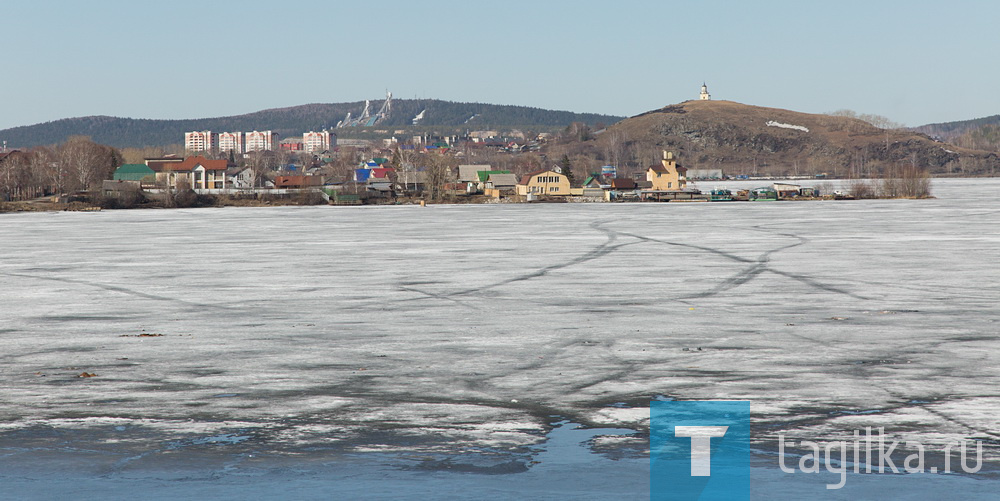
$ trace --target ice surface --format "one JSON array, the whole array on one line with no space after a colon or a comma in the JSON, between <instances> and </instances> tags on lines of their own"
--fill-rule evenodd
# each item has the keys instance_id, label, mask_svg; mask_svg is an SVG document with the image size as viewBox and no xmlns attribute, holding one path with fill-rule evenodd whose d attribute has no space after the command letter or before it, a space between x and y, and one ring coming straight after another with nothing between
<instances>
[{"instance_id":1,"label":"ice surface","mask_svg":"<svg viewBox=\"0 0 1000 501\"><path fill-rule=\"evenodd\" d=\"M908 439L942 443L972 437L989 440L987 457L996 461L1000 426L1000 297L998 180L934 180L935 199L756 203L577 204L363 207L306 207L0 214L0 450L11 463L63 447L96 454L104 473L123 471L120 464L149 466L179 453L163 444L275 454L349 454L370 451L427 454L497 451L496 465L529 457L560 418L592 426L647 430L649 400L658 395L679 399L748 399L754 403L756 437L765 450L778 432L828 441L863 426L881 426Z\"/></svg>"}]
</instances>

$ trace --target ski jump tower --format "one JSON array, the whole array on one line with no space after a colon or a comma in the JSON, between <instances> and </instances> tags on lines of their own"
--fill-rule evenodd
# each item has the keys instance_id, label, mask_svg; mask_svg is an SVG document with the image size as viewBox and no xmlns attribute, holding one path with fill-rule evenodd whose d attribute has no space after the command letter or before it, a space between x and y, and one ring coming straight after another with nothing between
<instances>
[{"instance_id":1,"label":"ski jump tower","mask_svg":"<svg viewBox=\"0 0 1000 501\"><path fill-rule=\"evenodd\" d=\"M365 105L361 115L353 119L351 113L347 114L344 119L339 122L335 128L354 127L361 126L370 127L378 124L391 116L392 104L392 93L387 91L385 100L379 110L373 116L371 113L371 104L369 100L365 100Z\"/></svg>"}]
</instances>

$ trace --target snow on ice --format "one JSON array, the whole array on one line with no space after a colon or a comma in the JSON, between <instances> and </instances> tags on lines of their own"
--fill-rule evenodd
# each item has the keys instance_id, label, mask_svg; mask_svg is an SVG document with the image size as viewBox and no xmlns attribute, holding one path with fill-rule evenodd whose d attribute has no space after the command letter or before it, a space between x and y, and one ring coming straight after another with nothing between
<instances>
[{"instance_id":1,"label":"snow on ice","mask_svg":"<svg viewBox=\"0 0 1000 501\"><path fill-rule=\"evenodd\" d=\"M634 441L646 430L650 398L752 400L762 451L777 432L820 440L866 426L880 426L913 439L936 442L973 437L996 439L1000 424L1000 270L995 263L1000 241L995 180L934 180L936 199L712 204L587 204L179 209L0 215L0 339L3 345L0 445L6 466L43 464L54 446L93 463L74 462L70 471L89 479L119 478L140 467L168 471L185 454L223 454L219 476L233 468L271 468L298 457L343 458L345 454L421 453L436 459L423 467L489 472L533 471L530 460L563 420L599 427L632 428L634 439L596 438L595 470L642 468L644 452ZM617 442L633 464L600 459ZM38 486L37 467L7 485ZM642 473L621 475L643 489ZM987 443L987 460L997 461L996 447Z\"/></svg>"}]
</instances>

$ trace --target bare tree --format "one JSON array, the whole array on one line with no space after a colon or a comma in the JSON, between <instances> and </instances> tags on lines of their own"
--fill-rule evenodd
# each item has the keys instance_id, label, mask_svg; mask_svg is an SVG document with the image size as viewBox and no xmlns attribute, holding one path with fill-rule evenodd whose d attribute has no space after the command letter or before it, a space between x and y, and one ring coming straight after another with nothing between
<instances>
[{"instance_id":1,"label":"bare tree","mask_svg":"<svg viewBox=\"0 0 1000 501\"><path fill-rule=\"evenodd\" d=\"M0 201L9 200L16 200L26 198L26 193L31 191L30 180L28 175L30 171L28 153L16 151L0 159Z\"/></svg>"},{"instance_id":2,"label":"bare tree","mask_svg":"<svg viewBox=\"0 0 1000 501\"><path fill-rule=\"evenodd\" d=\"M268 172L274 170L278 164L278 160L273 152L262 151L258 151L249 152L245 164L250 170L248 178L252 187L255 188L262 186Z\"/></svg>"},{"instance_id":3,"label":"bare tree","mask_svg":"<svg viewBox=\"0 0 1000 501\"><path fill-rule=\"evenodd\" d=\"M398 178L403 185L404 190L410 190L408 184L413 183L415 186L416 180L416 165L419 155L414 149L408 149L400 148L398 144L394 152L392 162L398 173Z\"/></svg>"},{"instance_id":4,"label":"bare tree","mask_svg":"<svg viewBox=\"0 0 1000 501\"><path fill-rule=\"evenodd\" d=\"M927 198L931 196L930 185L930 176L927 170L919 167L915 152L909 160L909 165L903 164L891 166L885 170L877 185L878 189L878 196L884 198Z\"/></svg>"},{"instance_id":5,"label":"bare tree","mask_svg":"<svg viewBox=\"0 0 1000 501\"><path fill-rule=\"evenodd\" d=\"M102 180L110 178L114 171L122 162L122 156L113 148L95 143L85 136L73 136L57 147L55 161L58 165L53 166L55 183L60 191L80 189L88 190L98 186Z\"/></svg>"},{"instance_id":6,"label":"bare tree","mask_svg":"<svg viewBox=\"0 0 1000 501\"><path fill-rule=\"evenodd\" d=\"M884 131L886 140L886 148L888 151L889 145L889 131L905 127L903 123L896 122L884 116L875 114L859 114L851 110L845 109L826 113L831 116L837 116L855 119L869 124ZM864 132L858 127L852 126L851 129L854 132ZM862 128L864 124L859 124Z\"/></svg>"},{"instance_id":7,"label":"bare tree","mask_svg":"<svg viewBox=\"0 0 1000 501\"><path fill-rule=\"evenodd\" d=\"M626 160L627 148L627 134L623 131L619 130L615 130L608 135L607 150L607 159L610 164L618 168L623 168Z\"/></svg>"},{"instance_id":8,"label":"bare tree","mask_svg":"<svg viewBox=\"0 0 1000 501\"><path fill-rule=\"evenodd\" d=\"M425 161L428 164L426 170L425 189L432 200L438 200L443 196L443 185L451 180L451 159L442 155L434 154L429 154Z\"/></svg>"},{"instance_id":9,"label":"bare tree","mask_svg":"<svg viewBox=\"0 0 1000 501\"><path fill-rule=\"evenodd\" d=\"M54 151L46 148L40 148L35 151L35 155L32 160L32 168L43 174L48 189L53 193L63 193L67 191L69 180L69 174L68 170L58 154Z\"/></svg>"}]
</instances>

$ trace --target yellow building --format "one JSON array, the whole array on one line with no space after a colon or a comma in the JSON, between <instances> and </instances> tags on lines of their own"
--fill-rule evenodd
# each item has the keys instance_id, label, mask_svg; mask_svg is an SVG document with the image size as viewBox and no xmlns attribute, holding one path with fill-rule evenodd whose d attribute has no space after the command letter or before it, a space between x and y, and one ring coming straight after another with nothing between
<instances>
[{"instance_id":1,"label":"yellow building","mask_svg":"<svg viewBox=\"0 0 1000 501\"><path fill-rule=\"evenodd\" d=\"M543 170L528 174L522 177L516 188L518 195L570 195L570 184L568 178L563 174L550 170Z\"/></svg>"},{"instance_id":2,"label":"yellow building","mask_svg":"<svg viewBox=\"0 0 1000 501\"><path fill-rule=\"evenodd\" d=\"M664 151L661 165L654 165L649 167L646 174L646 180L652 183L652 190L657 191L676 191L683 190L686 186L686 173L687 169L677 164L676 160L672 152Z\"/></svg>"}]
</instances>

